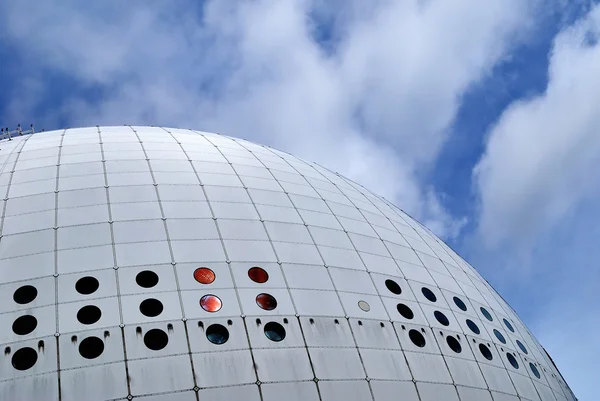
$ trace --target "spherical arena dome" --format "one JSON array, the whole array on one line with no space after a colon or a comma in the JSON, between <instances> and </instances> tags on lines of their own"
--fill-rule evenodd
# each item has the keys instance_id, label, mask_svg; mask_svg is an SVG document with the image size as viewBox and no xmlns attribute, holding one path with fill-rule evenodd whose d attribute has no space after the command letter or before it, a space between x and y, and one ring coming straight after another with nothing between
<instances>
[{"instance_id":1,"label":"spherical arena dome","mask_svg":"<svg viewBox=\"0 0 600 401\"><path fill-rule=\"evenodd\" d=\"M0 401L36 400L243 401L509 401L528 400L559 401L576 399L548 355L501 296L465 261L427 229L391 203L351 181L320 166L264 146L216 134L168 128L123 126L70 129L0 139L0 189L3 195L0 250Z\"/></svg>"}]
</instances>

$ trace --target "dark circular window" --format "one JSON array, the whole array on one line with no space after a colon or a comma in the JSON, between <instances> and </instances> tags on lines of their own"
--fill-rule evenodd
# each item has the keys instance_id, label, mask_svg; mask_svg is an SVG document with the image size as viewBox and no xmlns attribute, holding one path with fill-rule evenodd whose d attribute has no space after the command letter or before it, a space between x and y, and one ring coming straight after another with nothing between
<instances>
[{"instance_id":1,"label":"dark circular window","mask_svg":"<svg viewBox=\"0 0 600 401\"><path fill-rule=\"evenodd\" d=\"M500 342L504 344L506 344L506 340L502 334L501 332L500 332L496 329L493 330L493 331L495 335Z\"/></svg>"},{"instance_id":2,"label":"dark circular window","mask_svg":"<svg viewBox=\"0 0 600 401\"><path fill-rule=\"evenodd\" d=\"M519 348L526 354L528 354L528 351L527 350L521 341L517 340L516 341L516 342Z\"/></svg>"},{"instance_id":3,"label":"dark circular window","mask_svg":"<svg viewBox=\"0 0 600 401\"><path fill-rule=\"evenodd\" d=\"M15 291L13 295L13 299L16 303L21 304L26 304L31 302L37 297L38 293L37 289L31 285L25 285L20 287Z\"/></svg>"},{"instance_id":4,"label":"dark circular window","mask_svg":"<svg viewBox=\"0 0 600 401\"><path fill-rule=\"evenodd\" d=\"M210 269L206 267L202 267L196 269L193 274L195 280L200 283L203 284L208 284L213 283L216 277L215 273Z\"/></svg>"},{"instance_id":5,"label":"dark circular window","mask_svg":"<svg viewBox=\"0 0 600 401\"><path fill-rule=\"evenodd\" d=\"M506 355L507 358L509 362L515 369L519 369L519 365L516 359L512 354L507 352Z\"/></svg>"},{"instance_id":6,"label":"dark circular window","mask_svg":"<svg viewBox=\"0 0 600 401\"><path fill-rule=\"evenodd\" d=\"M503 321L505 325L510 331L514 333L514 329L510 322L506 319L503 319Z\"/></svg>"},{"instance_id":7,"label":"dark circular window","mask_svg":"<svg viewBox=\"0 0 600 401\"><path fill-rule=\"evenodd\" d=\"M480 310L483 315L487 320L492 321L493 321L493 319L490 313L486 308L482 307L480 307Z\"/></svg>"},{"instance_id":8,"label":"dark circular window","mask_svg":"<svg viewBox=\"0 0 600 401\"><path fill-rule=\"evenodd\" d=\"M467 310L467 307L463 301L459 298L455 296L454 295L453 300L454 302L457 307L462 310L465 311Z\"/></svg>"},{"instance_id":9,"label":"dark circular window","mask_svg":"<svg viewBox=\"0 0 600 401\"><path fill-rule=\"evenodd\" d=\"M409 337L414 344L419 347L423 347L426 345L426 341L422 334L418 331L412 328L409 332Z\"/></svg>"},{"instance_id":10,"label":"dark circular window","mask_svg":"<svg viewBox=\"0 0 600 401\"><path fill-rule=\"evenodd\" d=\"M432 302L436 302L437 298L433 292L429 289L425 287L422 287L421 292L422 290L422 293L428 300Z\"/></svg>"},{"instance_id":11,"label":"dark circular window","mask_svg":"<svg viewBox=\"0 0 600 401\"><path fill-rule=\"evenodd\" d=\"M147 270L139 272L136 276L136 283L141 287L145 288L149 288L153 287L158 283L159 279L158 275L154 272L152 271Z\"/></svg>"},{"instance_id":12,"label":"dark circular window","mask_svg":"<svg viewBox=\"0 0 600 401\"><path fill-rule=\"evenodd\" d=\"M530 362L529 365L532 372L539 380L541 377L541 376L537 368L534 364Z\"/></svg>"},{"instance_id":13,"label":"dark circular window","mask_svg":"<svg viewBox=\"0 0 600 401\"><path fill-rule=\"evenodd\" d=\"M81 356L87 359L94 359L98 357L103 353L104 349L104 343L100 338L93 336L86 338L82 340L79 346L79 352Z\"/></svg>"},{"instance_id":14,"label":"dark circular window","mask_svg":"<svg viewBox=\"0 0 600 401\"><path fill-rule=\"evenodd\" d=\"M266 337L275 342L281 341L285 338L286 334L284 327L280 324L276 322L268 322L264 328L264 332Z\"/></svg>"},{"instance_id":15,"label":"dark circular window","mask_svg":"<svg viewBox=\"0 0 600 401\"><path fill-rule=\"evenodd\" d=\"M19 317L13 322L12 329L15 334L20 335L25 335L29 334L34 331L37 326L37 319L33 316L29 315L25 315Z\"/></svg>"},{"instance_id":16,"label":"dark circular window","mask_svg":"<svg viewBox=\"0 0 600 401\"><path fill-rule=\"evenodd\" d=\"M14 368L21 371L29 369L34 366L37 361L38 357L37 352L33 348L25 347L18 350L13 354L11 362Z\"/></svg>"},{"instance_id":17,"label":"dark circular window","mask_svg":"<svg viewBox=\"0 0 600 401\"><path fill-rule=\"evenodd\" d=\"M447 336L446 339L448 345L454 352L459 353L461 352L462 348L460 344L457 339L453 336Z\"/></svg>"},{"instance_id":18,"label":"dark circular window","mask_svg":"<svg viewBox=\"0 0 600 401\"><path fill-rule=\"evenodd\" d=\"M75 284L75 288L77 292L84 295L88 295L94 293L99 287L99 282L95 277L87 276L79 279Z\"/></svg>"},{"instance_id":19,"label":"dark circular window","mask_svg":"<svg viewBox=\"0 0 600 401\"><path fill-rule=\"evenodd\" d=\"M386 288L391 292L394 294L398 295L401 294L402 291L400 286L393 280L389 279L388 278L385 282Z\"/></svg>"},{"instance_id":20,"label":"dark circular window","mask_svg":"<svg viewBox=\"0 0 600 401\"><path fill-rule=\"evenodd\" d=\"M143 300L140 304L139 309L142 314L148 317L155 317L161 314L163 310L163 304L159 300L152 298Z\"/></svg>"},{"instance_id":21,"label":"dark circular window","mask_svg":"<svg viewBox=\"0 0 600 401\"><path fill-rule=\"evenodd\" d=\"M206 333L207 339L212 343L218 345L224 344L228 340L229 336L229 332L228 332L227 328L220 324L212 324L207 328Z\"/></svg>"},{"instance_id":22,"label":"dark circular window","mask_svg":"<svg viewBox=\"0 0 600 401\"><path fill-rule=\"evenodd\" d=\"M407 305L400 303L397 305L397 309L401 316L402 316L406 319L410 320L414 318L414 314L412 310Z\"/></svg>"},{"instance_id":23,"label":"dark circular window","mask_svg":"<svg viewBox=\"0 0 600 401\"><path fill-rule=\"evenodd\" d=\"M449 325L449 321L447 317L441 312L439 311L435 311L434 314L435 317L438 322L444 326L448 326Z\"/></svg>"},{"instance_id":24,"label":"dark circular window","mask_svg":"<svg viewBox=\"0 0 600 401\"><path fill-rule=\"evenodd\" d=\"M204 295L200 300L200 305L205 311L210 312L216 312L220 310L222 306L222 303L219 297L216 296L211 294L207 294L209 295Z\"/></svg>"},{"instance_id":25,"label":"dark circular window","mask_svg":"<svg viewBox=\"0 0 600 401\"><path fill-rule=\"evenodd\" d=\"M272 310L276 308L277 306L277 300L271 295L266 293L262 293L258 295L257 294L256 301L257 305L261 308L265 310Z\"/></svg>"},{"instance_id":26,"label":"dark circular window","mask_svg":"<svg viewBox=\"0 0 600 401\"><path fill-rule=\"evenodd\" d=\"M77 318L80 323L88 325L96 323L100 319L102 314L100 309L94 305L86 305L79 310L77 314Z\"/></svg>"},{"instance_id":27,"label":"dark circular window","mask_svg":"<svg viewBox=\"0 0 600 401\"><path fill-rule=\"evenodd\" d=\"M269 276L267 272L263 269L259 267L253 267L248 270L248 275L251 280L257 283L265 283L269 278Z\"/></svg>"},{"instance_id":28,"label":"dark circular window","mask_svg":"<svg viewBox=\"0 0 600 401\"><path fill-rule=\"evenodd\" d=\"M479 344L479 349L482 355L488 360L492 360L493 358L493 356L490 350L487 346L483 344Z\"/></svg>"},{"instance_id":29,"label":"dark circular window","mask_svg":"<svg viewBox=\"0 0 600 401\"><path fill-rule=\"evenodd\" d=\"M468 319L467 318L466 323L467 325L472 332L476 334L480 334L480 330L479 328L472 320Z\"/></svg>"},{"instance_id":30,"label":"dark circular window","mask_svg":"<svg viewBox=\"0 0 600 401\"><path fill-rule=\"evenodd\" d=\"M150 329L144 336L144 343L149 349L157 351L162 349L166 347L168 343L168 336L163 330L157 329Z\"/></svg>"}]
</instances>

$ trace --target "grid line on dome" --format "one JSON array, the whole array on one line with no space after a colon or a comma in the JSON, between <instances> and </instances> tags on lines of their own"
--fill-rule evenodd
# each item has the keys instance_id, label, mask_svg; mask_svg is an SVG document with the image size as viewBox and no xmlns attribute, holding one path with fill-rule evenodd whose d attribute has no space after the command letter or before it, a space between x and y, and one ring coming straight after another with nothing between
<instances>
[{"instance_id":1,"label":"grid line on dome","mask_svg":"<svg viewBox=\"0 0 600 401\"><path fill-rule=\"evenodd\" d=\"M179 140L174 136L172 132L162 127L161 128L165 131L176 141L188 160L193 171L201 187L208 206L211 212L212 218L218 234L220 243L223 249L224 254L227 261L227 269L231 278L240 311L243 311L242 303L236 284L235 277L233 273L226 247L217 222L215 213L208 195L200 177L191 159ZM253 348L251 344L246 324L246 319L243 314L241 317L251 359L254 367L256 366L256 361ZM188 344L189 353L193 371L195 372L195 367L193 361L191 345L186 323L186 337ZM257 381L259 380L258 373L255 368L252 369L253 374ZM195 389L197 385L196 375L194 372L193 376ZM196 132L195 134L200 135L208 141L204 136Z\"/></svg>"},{"instance_id":2,"label":"grid line on dome","mask_svg":"<svg viewBox=\"0 0 600 401\"><path fill-rule=\"evenodd\" d=\"M366 368L364 364L363 357L361 353L354 333L350 324L350 332L352 336L353 340L361 365L361 366L366 378L368 376ZM310 364L314 375L316 375L309 349L306 342L304 331L300 323L300 330L302 334ZM315 247L321 258L324 266L325 266L325 262L320 251L317 246L313 236L307 228L308 234L311 238ZM273 177L279 184L286 194L291 203L296 207L295 204L283 186L279 182L276 176L269 170L269 171ZM342 308L346 314L345 307L344 303L340 297L338 289L336 289L335 291ZM336 287L335 282L331 276L331 272L325 267L332 283L334 290ZM371 397L374 399L373 391L370 382L368 382L368 385ZM298 211L298 214L306 227L306 223L301 215ZM297 170L292 166L284 159L282 158L288 165L297 172ZM290 292L290 297L293 299L291 292L289 289L289 285L287 285ZM264 163L259 158L259 162L264 165ZM285 280L285 274L282 269L282 273ZM308 185L312 187L312 185L307 181ZM254 153L250 152L251 153L258 159ZM268 232L265 225L265 230ZM318 389L318 382L317 387Z\"/></svg>"},{"instance_id":3,"label":"grid line on dome","mask_svg":"<svg viewBox=\"0 0 600 401\"><path fill-rule=\"evenodd\" d=\"M114 230L112 211L108 177L107 171L103 137L102 136L101 128L98 125L97 129L98 139L98 143L100 150L102 168L104 183L104 191L105 195L111 243L111 250L113 262L116 293L118 307L120 326L114 329L119 331L122 339L123 360L126 377L129 377L130 363L128 356L127 347L125 340L123 310L121 288L117 269L119 265L118 264ZM131 394L131 385L128 379L126 383L128 394Z\"/></svg>"}]
</instances>

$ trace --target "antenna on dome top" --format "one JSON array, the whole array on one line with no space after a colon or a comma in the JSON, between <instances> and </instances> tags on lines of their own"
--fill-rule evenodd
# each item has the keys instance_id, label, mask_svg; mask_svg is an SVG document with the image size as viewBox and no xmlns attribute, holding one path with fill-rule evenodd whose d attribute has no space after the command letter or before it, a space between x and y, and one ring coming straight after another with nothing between
<instances>
[{"instance_id":1,"label":"antenna on dome top","mask_svg":"<svg viewBox=\"0 0 600 401\"><path fill-rule=\"evenodd\" d=\"M12 141L13 137L18 136L28 135L31 134L35 134L34 124L30 124L30 128L26 130L22 130L21 124L17 124L17 125L16 129L11 131L8 127L0 129L0 140L9 139L7 140ZM44 131L43 128L42 131Z\"/></svg>"}]
</instances>

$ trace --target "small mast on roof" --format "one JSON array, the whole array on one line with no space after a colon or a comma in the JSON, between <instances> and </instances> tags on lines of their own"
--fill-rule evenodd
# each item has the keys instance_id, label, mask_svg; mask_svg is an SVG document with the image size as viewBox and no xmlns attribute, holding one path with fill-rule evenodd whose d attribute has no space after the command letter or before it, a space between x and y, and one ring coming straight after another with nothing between
<instances>
[{"instance_id":1,"label":"small mast on roof","mask_svg":"<svg viewBox=\"0 0 600 401\"><path fill-rule=\"evenodd\" d=\"M16 129L11 131L8 127L0 129L0 139L5 139L12 140L12 137L17 136L21 136L35 133L35 130L33 124L30 124L30 129L26 130L21 129L21 124L18 124ZM44 131L43 128L42 131Z\"/></svg>"}]
</instances>

